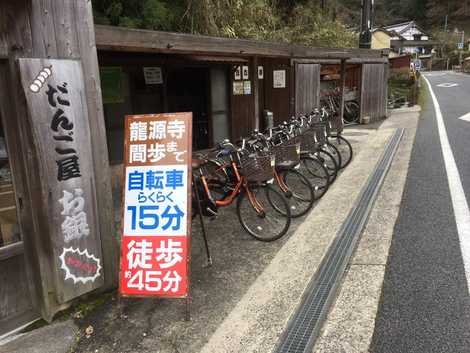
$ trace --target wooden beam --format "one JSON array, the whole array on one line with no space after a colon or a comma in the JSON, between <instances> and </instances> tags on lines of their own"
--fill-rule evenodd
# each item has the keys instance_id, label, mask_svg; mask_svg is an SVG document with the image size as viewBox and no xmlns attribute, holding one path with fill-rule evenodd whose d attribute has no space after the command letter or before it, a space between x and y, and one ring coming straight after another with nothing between
<instances>
[{"instance_id":1,"label":"wooden beam","mask_svg":"<svg viewBox=\"0 0 470 353\"><path fill-rule=\"evenodd\" d=\"M355 57L345 58L347 60L347 64L364 64L379 63L384 64L388 63L389 59L384 57L384 58ZM331 65L341 65L341 59L303 59L292 59L293 62L303 63Z\"/></svg>"},{"instance_id":2,"label":"wooden beam","mask_svg":"<svg viewBox=\"0 0 470 353\"><path fill-rule=\"evenodd\" d=\"M0 261L6 260L6 259L23 254L24 250L23 242L18 242L6 246L0 247Z\"/></svg>"},{"instance_id":3,"label":"wooden beam","mask_svg":"<svg viewBox=\"0 0 470 353\"><path fill-rule=\"evenodd\" d=\"M85 79L85 91L87 99L88 114L91 136L91 145L93 152L93 160L96 185L97 201L104 265L105 284L104 289L109 289L117 285L118 279L119 244L114 222L114 212L111 183L111 175L109 166L107 140L102 98L101 86L95 39L92 5L88 0L74 1L60 0L62 4L72 3L74 5L71 13L76 20L76 47L81 58ZM73 35L68 40L74 40ZM69 47L65 46L64 51Z\"/></svg>"},{"instance_id":4,"label":"wooden beam","mask_svg":"<svg viewBox=\"0 0 470 353\"><path fill-rule=\"evenodd\" d=\"M361 57L380 58L381 51L374 50L319 48L313 48L285 43L214 37L177 33L144 30L110 26L95 25L96 43L99 50L123 51L132 52L150 52L184 54L191 54L228 55L278 57L318 58L341 59L353 56Z\"/></svg>"}]
</instances>

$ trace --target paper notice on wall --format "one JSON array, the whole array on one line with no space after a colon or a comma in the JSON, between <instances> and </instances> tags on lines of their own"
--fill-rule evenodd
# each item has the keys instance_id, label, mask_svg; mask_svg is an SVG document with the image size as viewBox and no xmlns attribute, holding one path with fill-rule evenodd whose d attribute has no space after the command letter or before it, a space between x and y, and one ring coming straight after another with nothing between
<instances>
[{"instance_id":1,"label":"paper notice on wall","mask_svg":"<svg viewBox=\"0 0 470 353\"><path fill-rule=\"evenodd\" d=\"M251 93L251 81L243 81L243 94L246 95L250 95Z\"/></svg>"},{"instance_id":2,"label":"paper notice on wall","mask_svg":"<svg viewBox=\"0 0 470 353\"><path fill-rule=\"evenodd\" d=\"M273 73L273 88L285 88L286 86L286 70L274 70Z\"/></svg>"},{"instance_id":3,"label":"paper notice on wall","mask_svg":"<svg viewBox=\"0 0 470 353\"><path fill-rule=\"evenodd\" d=\"M244 93L244 86L242 81L236 81L238 82L233 82L233 95L243 95Z\"/></svg>"},{"instance_id":4,"label":"paper notice on wall","mask_svg":"<svg viewBox=\"0 0 470 353\"><path fill-rule=\"evenodd\" d=\"M241 66L237 66L234 73L234 80L241 80Z\"/></svg>"},{"instance_id":5,"label":"paper notice on wall","mask_svg":"<svg viewBox=\"0 0 470 353\"><path fill-rule=\"evenodd\" d=\"M144 67L143 69L145 82L147 85L158 84L162 84L163 82L162 70L161 67Z\"/></svg>"},{"instance_id":6,"label":"paper notice on wall","mask_svg":"<svg viewBox=\"0 0 470 353\"><path fill-rule=\"evenodd\" d=\"M264 80L264 67L262 66L258 66L258 79L262 80L263 78Z\"/></svg>"},{"instance_id":7,"label":"paper notice on wall","mask_svg":"<svg viewBox=\"0 0 470 353\"><path fill-rule=\"evenodd\" d=\"M242 74L243 80L248 80L249 78L249 67L247 66L243 66L242 69Z\"/></svg>"}]
</instances>

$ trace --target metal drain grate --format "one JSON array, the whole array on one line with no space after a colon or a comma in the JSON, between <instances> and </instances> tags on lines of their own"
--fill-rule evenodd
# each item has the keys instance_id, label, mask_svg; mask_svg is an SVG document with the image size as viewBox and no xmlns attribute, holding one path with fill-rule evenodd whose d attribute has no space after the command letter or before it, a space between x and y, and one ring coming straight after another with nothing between
<instances>
[{"instance_id":1,"label":"metal drain grate","mask_svg":"<svg viewBox=\"0 0 470 353\"><path fill-rule=\"evenodd\" d=\"M379 161L357 199L355 205L344 222L328 252L322 262L316 276L312 278L304 294L301 304L292 317L276 348L274 353L310 353L317 338L332 301L335 297L337 287L340 283L360 236L367 221L372 207L403 135L403 129L397 129L389 141Z\"/></svg>"}]
</instances>

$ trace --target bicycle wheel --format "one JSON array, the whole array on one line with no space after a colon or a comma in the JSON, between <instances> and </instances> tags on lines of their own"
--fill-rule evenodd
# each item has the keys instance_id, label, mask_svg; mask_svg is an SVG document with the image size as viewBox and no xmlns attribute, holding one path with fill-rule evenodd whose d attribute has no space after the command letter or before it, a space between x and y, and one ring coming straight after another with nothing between
<instances>
[{"instance_id":1,"label":"bicycle wheel","mask_svg":"<svg viewBox=\"0 0 470 353\"><path fill-rule=\"evenodd\" d=\"M349 102L345 102L344 113L344 118L343 116L344 122L348 124L357 123L359 119L360 106L359 105L356 101L347 101Z\"/></svg>"},{"instance_id":2,"label":"bicycle wheel","mask_svg":"<svg viewBox=\"0 0 470 353\"><path fill-rule=\"evenodd\" d=\"M339 170L341 165L342 165L342 158L340 153L336 146L332 144L328 141L326 141L320 148L333 156L336 162L337 169Z\"/></svg>"},{"instance_id":3,"label":"bicycle wheel","mask_svg":"<svg viewBox=\"0 0 470 353\"><path fill-rule=\"evenodd\" d=\"M240 223L246 232L256 239L265 242L270 242L278 239L285 235L289 228L291 221L291 216L289 207L287 201L283 198L282 194L277 191L270 185L261 185L257 186L249 186L252 199L248 196L248 191L244 189L237 199L237 213ZM259 213L256 209L254 203L258 204L262 208ZM282 213L278 210L282 206Z\"/></svg>"},{"instance_id":4,"label":"bicycle wheel","mask_svg":"<svg viewBox=\"0 0 470 353\"><path fill-rule=\"evenodd\" d=\"M313 154L313 156L319 160L326 168L328 172L329 176L329 182L332 183L336 180L337 175L339 168L337 163L334 157L328 152L322 148L318 148Z\"/></svg>"},{"instance_id":5,"label":"bicycle wheel","mask_svg":"<svg viewBox=\"0 0 470 353\"><path fill-rule=\"evenodd\" d=\"M313 186L307 177L300 172L294 169L284 170L279 172L281 178L289 190L287 197L292 218L300 217L306 214L313 207L315 200L315 194Z\"/></svg>"},{"instance_id":6,"label":"bicycle wheel","mask_svg":"<svg viewBox=\"0 0 470 353\"><path fill-rule=\"evenodd\" d=\"M342 136L338 135L331 138L330 143L335 146L341 155L341 160L342 162L340 168L341 169L345 168L351 162L353 155L353 150L351 145L349 141Z\"/></svg>"},{"instance_id":7,"label":"bicycle wheel","mask_svg":"<svg viewBox=\"0 0 470 353\"><path fill-rule=\"evenodd\" d=\"M320 162L316 157L305 155L301 156L301 160L300 167L299 171L308 178L315 191L315 198L318 199L322 197L328 189L330 184L330 179L329 174L324 164Z\"/></svg>"}]
</instances>

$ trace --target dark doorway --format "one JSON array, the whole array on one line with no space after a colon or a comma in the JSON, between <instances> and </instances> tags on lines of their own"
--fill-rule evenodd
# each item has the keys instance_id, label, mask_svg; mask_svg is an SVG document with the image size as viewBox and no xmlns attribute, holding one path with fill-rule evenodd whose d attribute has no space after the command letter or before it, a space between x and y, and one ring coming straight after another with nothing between
<instances>
[{"instance_id":1,"label":"dark doorway","mask_svg":"<svg viewBox=\"0 0 470 353\"><path fill-rule=\"evenodd\" d=\"M209 148L212 139L210 135L210 117L209 110L210 104L209 95L210 91L209 80L209 69L204 67L191 67L179 68L173 67L168 69L167 86L168 112L193 112L193 149L197 150L202 149Z\"/></svg>"}]
</instances>

